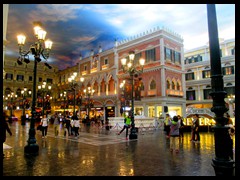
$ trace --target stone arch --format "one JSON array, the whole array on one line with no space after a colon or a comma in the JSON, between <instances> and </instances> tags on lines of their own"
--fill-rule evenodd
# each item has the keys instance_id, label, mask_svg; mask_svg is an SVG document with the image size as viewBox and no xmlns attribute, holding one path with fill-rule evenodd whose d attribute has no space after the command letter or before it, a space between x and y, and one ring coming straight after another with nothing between
<instances>
[{"instance_id":1,"label":"stone arch","mask_svg":"<svg viewBox=\"0 0 240 180\"><path fill-rule=\"evenodd\" d=\"M155 84L155 88L156 86L156 82L154 77L152 75L149 79L148 84L148 90L151 90L151 84L154 80Z\"/></svg>"},{"instance_id":2,"label":"stone arch","mask_svg":"<svg viewBox=\"0 0 240 180\"><path fill-rule=\"evenodd\" d=\"M174 79L173 77L171 85L173 90L176 90L177 88L177 86L175 85L177 85L175 77Z\"/></svg>"},{"instance_id":3,"label":"stone arch","mask_svg":"<svg viewBox=\"0 0 240 180\"><path fill-rule=\"evenodd\" d=\"M156 89L156 82L153 78L150 82L149 86L149 90L153 90Z\"/></svg>"},{"instance_id":4,"label":"stone arch","mask_svg":"<svg viewBox=\"0 0 240 180\"><path fill-rule=\"evenodd\" d=\"M178 78L177 82L176 87L178 91L181 91L182 89L182 85L180 80Z\"/></svg>"},{"instance_id":5,"label":"stone arch","mask_svg":"<svg viewBox=\"0 0 240 180\"><path fill-rule=\"evenodd\" d=\"M166 89L171 89L171 79L168 77L166 80Z\"/></svg>"}]
</instances>

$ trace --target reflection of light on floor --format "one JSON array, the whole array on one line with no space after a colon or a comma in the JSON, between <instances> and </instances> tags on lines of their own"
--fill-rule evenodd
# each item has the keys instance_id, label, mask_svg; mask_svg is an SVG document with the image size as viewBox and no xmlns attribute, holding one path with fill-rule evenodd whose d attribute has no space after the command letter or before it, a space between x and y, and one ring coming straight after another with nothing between
<instances>
[{"instance_id":1,"label":"reflection of light on floor","mask_svg":"<svg viewBox=\"0 0 240 180\"><path fill-rule=\"evenodd\" d=\"M6 149L11 149L12 147L4 143L3 144L3 150Z\"/></svg>"},{"instance_id":2,"label":"reflection of light on floor","mask_svg":"<svg viewBox=\"0 0 240 180\"><path fill-rule=\"evenodd\" d=\"M132 168L127 168L125 167L129 167L127 166L131 164L125 165L125 162L119 162L119 175L122 176L134 176L134 169Z\"/></svg>"}]
</instances>

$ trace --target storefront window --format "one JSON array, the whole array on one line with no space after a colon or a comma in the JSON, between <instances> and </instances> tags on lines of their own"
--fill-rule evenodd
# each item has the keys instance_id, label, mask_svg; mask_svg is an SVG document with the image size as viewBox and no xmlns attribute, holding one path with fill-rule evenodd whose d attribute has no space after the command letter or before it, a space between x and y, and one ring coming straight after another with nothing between
<instances>
[{"instance_id":1,"label":"storefront window","mask_svg":"<svg viewBox=\"0 0 240 180\"><path fill-rule=\"evenodd\" d=\"M171 117L178 115L182 116L182 107L180 106L168 106L168 112L169 110L168 114L169 113Z\"/></svg>"},{"instance_id":2,"label":"storefront window","mask_svg":"<svg viewBox=\"0 0 240 180\"><path fill-rule=\"evenodd\" d=\"M157 106L157 117L162 117L163 115L163 114L162 111L163 113L162 107L163 106Z\"/></svg>"},{"instance_id":3,"label":"storefront window","mask_svg":"<svg viewBox=\"0 0 240 180\"><path fill-rule=\"evenodd\" d=\"M137 107L136 106L135 111L136 116L144 116L144 114L143 107Z\"/></svg>"},{"instance_id":4,"label":"storefront window","mask_svg":"<svg viewBox=\"0 0 240 180\"><path fill-rule=\"evenodd\" d=\"M155 117L155 110L154 106L149 106L148 109L148 117Z\"/></svg>"}]
</instances>

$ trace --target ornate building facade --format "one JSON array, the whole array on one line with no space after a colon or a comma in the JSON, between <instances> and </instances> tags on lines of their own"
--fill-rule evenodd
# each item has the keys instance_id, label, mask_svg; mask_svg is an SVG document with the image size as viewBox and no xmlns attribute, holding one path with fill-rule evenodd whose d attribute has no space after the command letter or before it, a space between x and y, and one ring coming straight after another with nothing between
<instances>
[{"instance_id":1,"label":"ornate building facade","mask_svg":"<svg viewBox=\"0 0 240 180\"><path fill-rule=\"evenodd\" d=\"M215 114L211 112L212 103L212 99L209 94L211 91L211 66L210 62L209 45L204 45L206 46L199 47L185 52L184 54L185 60L184 60L186 76L186 105L187 103L186 115L187 117L194 113L199 113L206 117L213 118ZM235 84L235 39L227 39L229 40L219 39L220 46L221 60L223 77L224 83L224 90L228 93L225 99L226 105L229 109L229 113L232 118L234 117L235 101Z\"/></svg>"},{"instance_id":2,"label":"ornate building facade","mask_svg":"<svg viewBox=\"0 0 240 180\"><path fill-rule=\"evenodd\" d=\"M76 97L83 97L83 89L89 87L95 90L93 97L94 103L90 116L98 115L99 113L103 113L106 118L110 116L120 116L122 90L119 85L125 80L129 79L129 75L123 73L121 65L121 59L128 56L129 51L135 51L135 62L141 57L145 59L145 64L143 69L143 73L139 76L141 89L141 100L135 100L134 113L139 116L156 117L164 116L165 113L185 115L185 85L183 50L183 39L177 34L165 29L156 28L140 35L120 42L115 41L115 46L111 49L103 52L100 46L96 53L92 49L88 58L81 58L76 66L71 68L68 68L58 73L57 85L59 89L58 96L60 99L60 95L68 86L68 77L70 77L73 72L77 72L77 81L79 85ZM84 98L82 98L82 105L78 106L80 114L85 115ZM131 104L126 100L125 110L129 111ZM84 77L84 82L80 83L80 77ZM55 109L61 111L60 105ZM164 107L166 107L164 113ZM61 99L62 104L63 99Z\"/></svg>"}]
</instances>

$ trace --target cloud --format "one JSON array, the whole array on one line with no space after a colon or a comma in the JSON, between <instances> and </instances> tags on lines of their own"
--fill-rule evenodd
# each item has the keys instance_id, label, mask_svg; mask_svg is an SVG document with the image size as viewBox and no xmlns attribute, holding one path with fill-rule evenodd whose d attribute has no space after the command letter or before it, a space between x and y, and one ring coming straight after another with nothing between
<instances>
[{"instance_id":1,"label":"cloud","mask_svg":"<svg viewBox=\"0 0 240 180\"><path fill-rule=\"evenodd\" d=\"M7 32L7 39L9 43L6 47L6 52L10 54L18 51L16 35L23 32L27 37L26 42L28 46L35 41L33 34L33 21L41 21L46 29L47 33L47 37L53 41L53 47L50 62L58 65L60 69L65 66L70 66L74 64L79 57L80 53L87 58L92 48L96 53L100 44L103 50L112 48L114 43L114 39L122 40L134 36L138 35L157 27L165 27L182 36L184 41L184 48L189 49L205 45L208 41L207 4L10 4ZM219 37L224 39L235 38L235 5L231 4L216 4L216 10L218 23Z\"/></svg>"},{"instance_id":2,"label":"cloud","mask_svg":"<svg viewBox=\"0 0 240 180\"><path fill-rule=\"evenodd\" d=\"M31 21L35 21L35 18L38 17L40 22L56 22L61 21L65 22L70 20L78 18L77 13L78 11L82 9L83 5L75 4L77 5L69 4L39 4L35 7L37 8L33 10L29 13L29 20Z\"/></svg>"}]
</instances>

